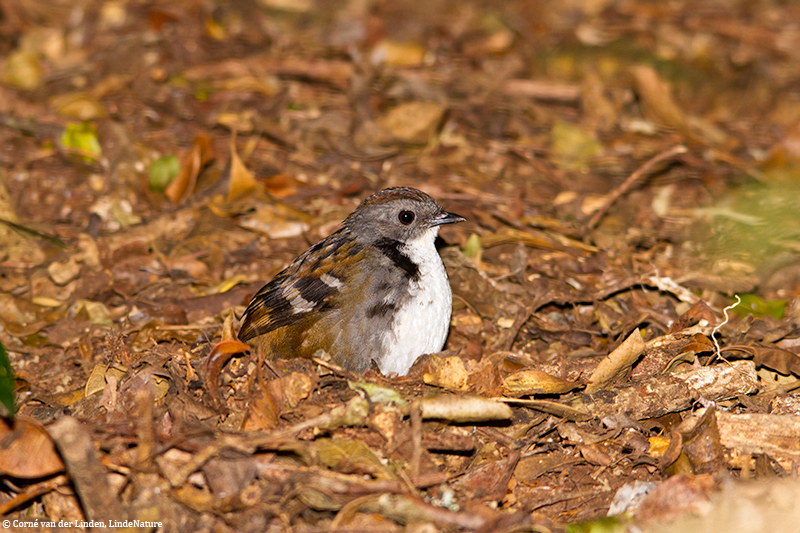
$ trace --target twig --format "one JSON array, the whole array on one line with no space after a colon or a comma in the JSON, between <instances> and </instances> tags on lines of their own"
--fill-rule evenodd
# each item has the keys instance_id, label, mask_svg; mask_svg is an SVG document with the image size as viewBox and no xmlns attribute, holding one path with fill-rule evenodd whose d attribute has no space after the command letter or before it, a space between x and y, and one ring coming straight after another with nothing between
<instances>
[{"instance_id":1,"label":"twig","mask_svg":"<svg viewBox=\"0 0 800 533\"><path fill-rule=\"evenodd\" d=\"M415 478L419 476L419 472L422 452L422 419L421 410L419 404L415 403L412 407L410 414L410 417L412 429L412 437L413 449L410 464L411 477Z\"/></svg>"},{"instance_id":2,"label":"twig","mask_svg":"<svg viewBox=\"0 0 800 533\"><path fill-rule=\"evenodd\" d=\"M575 84L557 83L547 81L523 79L512 79L505 82L504 91L507 94L546 101L554 101L570 103L576 102L580 99L582 91L580 85Z\"/></svg>"},{"instance_id":3,"label":"twig","mask_svg":"<svg viewBox=\"0 0 800 533\"><path fill-rule=\"evenodd\" d=\"M532 317L534 308L531 306L519 310L512 326L510 329L504 342L503 351L510 351L522 327Z\"/></svg>"},{"instance_id":4,"label":"twig","mask_svg":"<svg viewBox=\"0 0 800 533\"><path fill-rule=\"evenodd\" d=\"M677 145L653 157L646 162L636 170L616 189L609 195L601 208L597 210L590 220L587 225L587 229L593 229L605 215L611 207L621 196L629 191L634 185L639 180L650 172L654 166L663 161L687 152L687 148L682 145Z\"/></svg>"},{"instance_id":5,"label":"twig","mask_svg":"<svg viewBox=\"0 0 800 533\"><path fill-rule=\"evenodd\" d=\"M66 475L60 475L29 487L23 492L17 495L10 500L3 503L0 507L0 515L6 515L14 509L29 501L47 493L61 486L67 485L69 481Z\"/></svg>"},{"instance_id":6,"label":"twig","mask_svg":"<svg viewBox=\"0 0 800 533\"><path fill-rule=\"evenodd\" d=\"M65 464L66 470L78 496L87 520L94 520L109 523L109 519L124 520L126 515L120 501L108 482L106 471L101 462L99 454L95 448L87 429L76 419L69 416L64 416L49 426L49 430Z\"/></svg>"}]
</instances>

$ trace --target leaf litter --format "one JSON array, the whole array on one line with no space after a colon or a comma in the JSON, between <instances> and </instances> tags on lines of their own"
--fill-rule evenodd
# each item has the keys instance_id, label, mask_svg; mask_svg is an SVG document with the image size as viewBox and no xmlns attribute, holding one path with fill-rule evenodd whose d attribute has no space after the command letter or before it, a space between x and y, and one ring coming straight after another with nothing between
<instances>
[{"instance_id":1,"label":"leaf litter","mask_svg":"<svg viewBox=\"0 0 800 533\"><path fill-rule=\"evenodd\" d=\"M411 531L581 531L603 526L651 531L721 530L743 509L776 530L797 522L796 509L781 503L798 488L800 310L795 199L800 111L790 82L797 75L796 8L774 3L752 12L732 5L673 3L656 11L646 2L578 6L517 1L494 6L471 2L325 4L276 2L159 6L121 1L71 4L35 2L2 6L6 53L0 83L0 267L0 336L15 376L0 392L16 399L16 419L6 405L0 461L0 508L7 518L159 522L157 530L284 531L374 530ZM352 374L319 353L313 360L272 360L241 345L232 334L251 295L309 245L327 235L370 192L391 185L418 186L470 222L443 232L442 253L454 291L454 309L446 351L421 358L406 377Z\"/></svg>"}]
</instances>

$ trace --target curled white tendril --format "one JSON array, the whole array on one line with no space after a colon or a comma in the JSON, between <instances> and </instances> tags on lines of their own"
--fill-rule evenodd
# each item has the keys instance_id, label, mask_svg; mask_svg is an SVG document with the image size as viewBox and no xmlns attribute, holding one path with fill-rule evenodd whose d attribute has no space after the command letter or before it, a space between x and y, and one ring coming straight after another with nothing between
<instances>
[{"instance_id":1,"label":"curled white tendril","mask_svg":"<svg viewBox=\"0 0 800 533\"><path fill-rule=\"evenodd\" d=\"M723 309L724 321L716 325L712 330L712 339L714 343L716 350L715 354L715 358L719 358L724 360L721 355L721 349L718 341L716 335L720 328L727 324L729 321L728 311L734 308L741 303L741 299L738 294L735 294L736 302L728 306Z\"/></svg>"}]
</instances>

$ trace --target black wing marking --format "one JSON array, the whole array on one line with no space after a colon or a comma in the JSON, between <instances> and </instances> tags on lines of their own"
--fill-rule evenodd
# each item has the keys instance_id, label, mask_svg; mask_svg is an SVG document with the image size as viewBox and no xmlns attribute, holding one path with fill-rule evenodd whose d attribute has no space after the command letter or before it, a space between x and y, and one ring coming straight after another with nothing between
<instances>
[{"instance_id":1,"label":"black wing marking","mask_svg":"<svg viewBox=\"0 0 800 533\"><path fill-rule=\"evenodd\" d=\"M351 240L346 230L340 230L310 248L254 295L245 312L239 334L239 340L246 341L279 328L297 323L313 312L322 312L329 308L331 296L337 293L343 282L342 277L336 274L334 267L338 267L334 258L338 251L344 251L351 255L352 249L362 247Z\"/></svg>"}]
</instances>

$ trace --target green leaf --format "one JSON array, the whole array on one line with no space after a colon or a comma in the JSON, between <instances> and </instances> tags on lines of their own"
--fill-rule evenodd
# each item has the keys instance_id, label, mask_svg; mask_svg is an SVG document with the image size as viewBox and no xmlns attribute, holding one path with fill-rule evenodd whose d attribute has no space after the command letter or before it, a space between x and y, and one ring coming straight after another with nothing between
<instances>
[{"instance_id":1,"label":"green leaf","mask_svg":"<svg viewBox=\"0 0 800 533\"><path fill-rule=\"evenodd\" d=\"M754 294L740 294L741 302L733 308L733 311L741 317L745 317L751 313L757 318L763 317L769 315L781 320L784 315L787 302L783 300L766 301Z\"/></svg>"},{"instance_id":2,"label":"green leaf","mask_svg":"<svg viewBox=\"0 0 800 533\"><path fill-rule=\"evenodd\" d=\"M63 147L69 151L78 154L85 162L92 162L98 160L102 152L98 138L96 129L88 122L83 122L79 124L68 123L62 134L60 141Z\"/></svg>"},{"instance_id":3,"label":"green leaf","mask_svg":"<svg viewBox=\"0 0 800 533\"><path fill-rule=\"evenodd\" d=\"M627 526L630 521L625 515L620 516L602 517L577 523L570 524L564 529L568 533L623 533L628 530Z\"/></svg>"},{"instance_id":4,"label":"green leaf","mask_svg":"<svg viewBox=\"0 0 800 533\"><path fill-rule=\"evenodd\" d=\"M369 398L370 401L374 403L393 403L396 405L401 405L406 403L406 401L399 392L394 389L367 382L350 382L349 380L348 384L351 389L356 390L363 390Z\"/></svg>"},{"instance_id":5,"label":"green leaf","mask_svg":"<svg viewBox=\"0 0 800 533\"><path fill-rule=\"evenodd\" d=\"M204 84L199 86L194 89L194 95L195 99L199 102L207 102L211 96L211 88L207 85Z\"/></svg>"},{"instance_id":6,"label":"green leaf","mask_svg":"<svg viewBox=\"0 0 800 533\"><path fill-rule=\"evenodd\" d=\"M151 166L150 173L149 187L151 191L158 192L163 192L178 174L180 171L180 162L178 158L174 153L169 155L161 157L154 161Z\"/></svg>"},{"instance_id":7,"label":"green leaf","mask_svg":"<svg viewBox=\"0 0 800 533\"><path fill-rule=\"evenodd\" d=\"M551 148L554 161L562 168L569 170L579 170L587 166L590 161L602 152L602 145L588 132L582 127L558 120L553 125L551 132Z\"/></svg>"},{"instance_id":8,"label":"green leaf","mask_svg":"<svg viewBox=\"0 0 800 533\"><path fill-rule=\"evenodd\" d=\"M0 402L7 412L2 414L13 417L15 413L15 380L14 373L7 356L4 346L0 342Z\"/></svg>"},{"instance_id":9,"label":"green leaf","mask_svg":"<svg viewBox=\"0 0 800 533\"><path fill-rule=\"evenodd\" d=\"M463 253L466 257L475 258L480 254L481 250L481 244L479 236L473 232L470 236L466 242L463 247Z\"/></svg>"}]
</instances>

